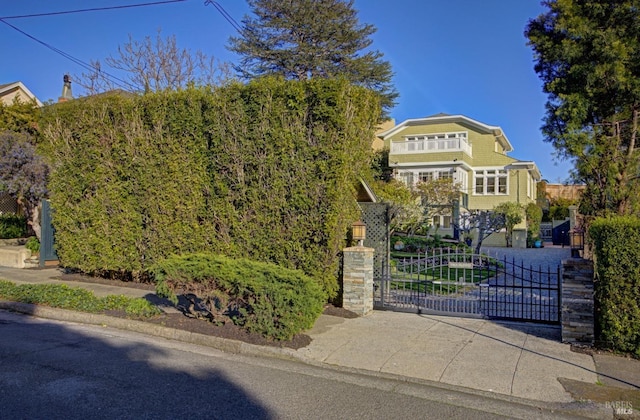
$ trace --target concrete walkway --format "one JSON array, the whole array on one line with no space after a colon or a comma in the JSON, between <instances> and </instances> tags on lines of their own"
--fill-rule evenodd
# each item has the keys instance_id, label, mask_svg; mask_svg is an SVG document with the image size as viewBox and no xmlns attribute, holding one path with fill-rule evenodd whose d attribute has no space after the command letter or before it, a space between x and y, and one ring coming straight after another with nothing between
<instances>
[{"instance_id":1,"label":"concrete walkway","mask_svg":"<svg viewBox=\"0 0 640 420\"><path fill-rule=\"evenodd\" d=\"M323 316L307 334L313 339L310 345L297 351L305 357L328 364L420 379L540 401L569 402L573 400L556 378L567 378L582 382L597 383L596 366L591 356L572 352L569 346L559 342L559 327L553 327L494 322L485 320L375 311L366 317L351 319Z\"/></svg>"}]
</instances>

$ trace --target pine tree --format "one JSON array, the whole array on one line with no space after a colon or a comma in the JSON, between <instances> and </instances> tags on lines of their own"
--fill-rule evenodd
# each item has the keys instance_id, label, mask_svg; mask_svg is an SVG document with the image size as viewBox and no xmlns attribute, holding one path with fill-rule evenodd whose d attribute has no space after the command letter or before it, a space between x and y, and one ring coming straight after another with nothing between
<instances>
[{"instance_id":1,"label":"pine tree","mask_svg":"<svg viewBox=\"0 0 640 420\"><path fill-rule=\"evenodd\" d=\"M359 23L356 11L353 7L353 0L247 0L255 17L246 16L242 21L243 27L241 36L230 38L229 49L242 57L236 68L241 77L248 79L269 74L281 75L287 79L297 79L346 77L350 82L372 89L380 94L383 109L387 111L393 106L398 95L391 83L393 74L390 63L382 59L383 53L369 48L372 43L370 37L377 29L371 25Z\"/></svg>"}]
</instances>

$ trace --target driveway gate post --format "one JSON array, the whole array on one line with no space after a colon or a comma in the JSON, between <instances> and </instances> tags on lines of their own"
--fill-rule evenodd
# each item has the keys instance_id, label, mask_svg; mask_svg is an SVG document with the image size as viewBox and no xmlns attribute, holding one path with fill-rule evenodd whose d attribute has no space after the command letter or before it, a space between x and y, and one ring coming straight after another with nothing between
<instances>
[{"instance_id":1,"label":"driveway gate post","mask_svg":"<svg viewBox=\"0 0 640 420\"><path fill-rule=\"evenodd\" d=\"M580 343L593 345L594 341L595 322L594 311L594 286L593 281L594 271L592 262L584 259L571 258L563 261L563 268L561 298L562 305L561 321L562 341L566 343Z\"/></svg>"},{"instance_id":2,"label":"driveway gate post","mask_svg":"<svg viewBox=\"0 0 640 420\"><path fill-rule=\"evenodd\" d=\"M366 315L373 310L373 261L374 249L361 246L356 246L343 249L343 308L362 316Z\"/></svg>"}]
</instances>

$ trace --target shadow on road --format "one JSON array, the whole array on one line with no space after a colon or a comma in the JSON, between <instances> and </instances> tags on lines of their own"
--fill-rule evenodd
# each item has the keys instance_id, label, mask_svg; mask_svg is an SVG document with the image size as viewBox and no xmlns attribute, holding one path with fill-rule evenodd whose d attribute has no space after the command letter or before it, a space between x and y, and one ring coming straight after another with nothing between
<instances>
[{"instance_id":1,"label":"shadow on road","mask_svg":"<svg viewBox=\"0 0 640 420\"><path fill-rule=\"evenodd\" d=\"M276 417L214 366L207 366L198 355L159 347L148 343L140 343L118 337L80 325L66 325L4 311L0 311L0 418L111 418L218 418L267 419ZM184 355L189 360L181 360L175 355ZM217 359L208 356L209 361Z\"/></svg>"}]
</instances>

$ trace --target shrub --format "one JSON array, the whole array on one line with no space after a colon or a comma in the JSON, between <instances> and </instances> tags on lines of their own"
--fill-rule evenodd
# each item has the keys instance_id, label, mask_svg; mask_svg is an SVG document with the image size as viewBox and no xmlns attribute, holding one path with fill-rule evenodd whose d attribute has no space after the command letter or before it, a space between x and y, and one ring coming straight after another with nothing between
<instances>
[{"instance_id":1,"label":"shrub","mask_svg":"<svg viewBox=\"0 0 640 420\"><path fill-rule=\"evenodd\" d=\"M112 295L100 298L95 296L92 292L79 288L73 288L63 284L23 284L17 285L8 281L0 280L0 298L26 303L36 304L65 309L75 310L92 313L97 313L107 310L124 310L130 317L151 317L159 314L160 310L144 299L127 297L122 295Z\"/></svg>"},{"instance_id":2,"label":"shrub","mask_svg":"<svg viewBox=\"0 0 640 420\"><path fill-rule=\"evenodd\" d=\"M5 239L22 238L26 236L27 226L26 222L26 218L12 214L0 214L0 239Z\"/></svg>"},{"instance_id":3,"label":"shrub","mask_svg":"<svg viewBox=\"0 0 640 420\"><path fill-rule=\"evenodd\" d=\"M16 199L32 230L38 234L40 230L39 213L37 209L42 199L47 196L47 183L49 171L49 167L44 158L37 152L33 142L36 140L24 132L0 131L0 184L4 192ZM20 237L26 236L23 232Z\"/></svg>"},{"instance_id":4,"label":"shrub","mask_svg":"<svg viewBox=\"0 0 640 420\"><path fill-rule=\"evenodd\" d=\"M315 321L321 313L326 297L319 284L299 270L288 269L272 264L253 261L246 259L234 259L212 254L191 254L167 258L154 266L153 270L156 280L156 291L159 296L169 297L175 304L178 295L195 295L204 306L209 314L229 316L235 324L243 327L248 330L276 340L288 340L301 331L312 327Z\"/></svg>"},{"instance_id":5,"label":"shrub","mask_svg":"<svg viewBox=\"0 0 640 420\"><path fill-rule=\"evenodd\" d=\"M29 237L25 244L25 247L29 250L34 254L35 254L39 253L40 249L40 241L36 238L38 237L31 236L33 237Z\"/></svg>"},{"instance_id":6,"label":"shrub","mask_svg":"<svg viewBox=\"0 0 640 420\"><path fill-rule=\"evenodd\" d=\"M591 225L588 232L589 237L593 242L594 250L595 278L594 286L596 329L596 339L599 344L617 351L628 352L640 357L640 264L640 249L637 245L640 241L640 219L636 217L597 218Z\"/></svg>"},{"instance_id":7,"label":"shrub","mask_svg":"<svg viewBox=\"0 0 640 420\"><path fill-rule=\"evenodd\" d=\"M2 297L10 299L13 295L14 290L15 288L15 284L11 282L4 280L0 280L0 297Z\"/></svg>"},{"instance_id":8,"label":"shrub","mask_svg":"<svg viewBox=\"0 0 640 420\"><path fill-rule=\"evenodd\" d=\"M436 234L430 237L412 236L392 236L391 243L394 244L399 241L405 245L402 251L412 253L424 253L430 249L437 248L447 245L442 241L442 237Z\"/></svg>"},{"instance_id":9,"label":"shrub","mask_svg":"<svg viewBox=\"0 0 640 420\"><path fill-rule=\"evenodd\" d=\"M543 212L542 208L535 203L529 203L525 208L527 227L526 246L529 248L534 248L536 241L540 240L540 228L543 216Z\"/></svg>"}]
</instances>

